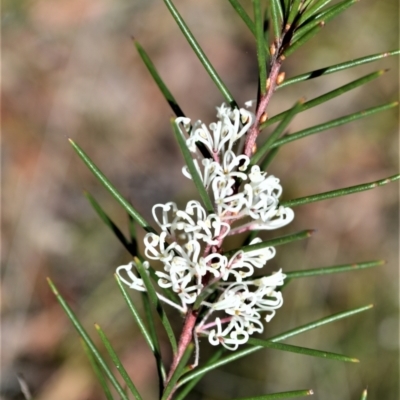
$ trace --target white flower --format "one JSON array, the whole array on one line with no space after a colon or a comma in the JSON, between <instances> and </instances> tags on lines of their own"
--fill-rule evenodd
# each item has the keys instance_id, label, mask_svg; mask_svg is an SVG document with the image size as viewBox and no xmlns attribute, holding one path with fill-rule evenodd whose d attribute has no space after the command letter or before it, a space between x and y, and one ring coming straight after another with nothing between
<instances>
[{"instance_id":1,"label":"white flower","mask_svg":"<svg viewBox=\"0 0 400 400\"><path fill-rule=\"evenodd\" d=\"M136 290L146 292L146 287L145 287L142 279L136 276L132 270L133 266L136 270L137 266L136 263L132 261L129 264L120 266L116 269L116 273L121 281L131 288ZM147 271L150 264L146 261L143 262L143 266ZM129 280L125 279L126 274Z\"/></svg>"}]
</instances>

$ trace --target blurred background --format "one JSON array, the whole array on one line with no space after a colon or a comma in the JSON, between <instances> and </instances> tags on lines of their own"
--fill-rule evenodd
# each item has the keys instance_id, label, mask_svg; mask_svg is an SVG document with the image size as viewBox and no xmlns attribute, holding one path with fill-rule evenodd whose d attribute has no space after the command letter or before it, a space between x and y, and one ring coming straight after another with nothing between
<instances>
[{"instance_id":1,"label":"blurred background","mask_svg":"<svg viewBox=\"0 0 400 400\"><path fill-rule=\"evenodd\" d=\"M193 194L193 185L180 174L183 161L168 124L172 113L132 46L132 34L145 48L187 116L209 122L215 120L215 107L224 100L189 47L161 0L57 0L4 0L2 6L2 113L3 133L2 156L2 301L1 400L22 399L17 377L22 375L37 400L91 400L104 398L75 332L46 284L45 277L50 276L96 340L93 324L98 322L108 334L145 399L156 399L155 364L114 282L113 273L118 265L131 261L129 255L97 217L82 192L89 191L126 233L128 221L123 210L84 166L66 140L72 137L138 210L150 220L152 204L173 200L183 205ZM358 399L365 386L369 388L369 399L399 399L398 185L394 183L375 190L295 208L296 218L288 228L264 234L266 238L310 228L319 229L311 239L278 248L277 257L267 264L266 272L282 268L286 271L379 259L387 260L386 266L350 273L295 280L284 291L285 304L265 330L267 337L337 312L372 303L376 306L370 311L293 338L288 343L351 355L360 358L361 364L346 364L266 349L206 375L189 398L194 399L227 399L290 390L313 388L316 400ZM268 172L281 178L284 200L387 177L398 172L398 111L394 109L284 146ZM287 77L362 56L398 48L398 1L363 0L328 25L302 49L286 60L283 68ZM176 5L239 104L256 97L257 67L254 39L227 1L176 1ZM379 79L297 116L289 128L292 132L398 98L398 58L392 58L278 90L268 111L271 116L289 107L302 96L312 98L381 68L391 69ZM202 340L202 359L215 350ZM171 356L160 328L166 360ZM177 330L182 320L172 312ZM140 308L139 296L132 294ZM251 2L243 2L250 12Z\"/></svg>"}]
</instances>

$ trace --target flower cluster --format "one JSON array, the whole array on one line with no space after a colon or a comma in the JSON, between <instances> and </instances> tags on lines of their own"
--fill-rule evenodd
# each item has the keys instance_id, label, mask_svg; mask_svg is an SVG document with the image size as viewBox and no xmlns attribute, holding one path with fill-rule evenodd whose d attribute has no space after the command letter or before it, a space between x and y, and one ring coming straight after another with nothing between
<instances>
[{"instance_id":1,"label":"flower cluster","mask_svg":"<svg viewBox=\"0 0 400 400\"><path fill-rule=\"evenodd\" d=\"M282 294L275 289L283 284L285 276L280 270L267 277L251 280L255 270L261 268L275 256L275 248L258 246L237 251L229 257L221 252L223 239L228 235L246 231L265 229L276 229L289 223L294 217L293 210L278 205L282 189L278 179L261 171L258 166L250 166L250 159L244 155L237 155L241 140L254 122L254 115L246 109L232 109L223 105L217 109L218 122L206 126L198 120L191 128L189 118L178 118L175 123L190 135L186 145L197 157L197 144L202 143L212 157L194 161L206 189L213 194L215 213L208 214L198 201L188 201L184 210L180 210L175 203L158 204L153 207L153 217L160 229L160 233L147 233L144 239L146 258L162 262L163 270L155 272L160 288L173 292L178 300L175 302L158 293L159 298L185 313L196 301L200 294L206 294L200 305L207 310L196 328L196 333L207 335L211 344L221 344L232 351L247 341L250 334L263 331L262 314L266 314L265 320L269 322L283 302ZM117 268L117 273L123 282L132 288L141 291L146 290L143 280L134 272L135 262ZM207 297L210 286L218 296L212 301ZM191 178L189 170L185 167L182 172L186 177ZM150 267L147 261L142 264L148 272ZM261 243L261 239L256 238L250 244ZM245 220L231 228L232 223Z\"/></svg>"}]
</instances>

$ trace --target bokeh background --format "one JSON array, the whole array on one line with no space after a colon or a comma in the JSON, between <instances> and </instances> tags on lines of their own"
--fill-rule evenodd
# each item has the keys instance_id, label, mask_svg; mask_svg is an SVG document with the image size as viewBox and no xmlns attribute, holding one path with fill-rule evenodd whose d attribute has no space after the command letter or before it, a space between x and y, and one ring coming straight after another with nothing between
<instances>
[{"instance_id":1,"label":"bokeh background","mask_svg":"<svg viewBox=\"0 0 400 400\"><path fill-rule=\"evenodd\" d=\"M91 193L126 233L127 217L121 208L84 166L68 144L67 137L75 139L128 199L149 219L152 204L174 200L182 204L193 195L193 185L180 174L183 161L170 129L169 119L172 114L133 47L130 36L134 35L143 45L188 117L211 122L215 117L215 107L224 100L192 52L161 0L57 0L4 0L2 6L2 112L3 134L2 157L2 301L1 400L21 399L17 376L21 373L37 400L90 400L103 398L76 334L46 285L45 276L51 277L95 338L94 322L105 329L146 399L156 399L155 364L113 281L115 267L130 260L128 254L98 218L83 195L84 189ZM267 337L327 315L374 302L373 310L293 338L289 343L352 355L361 359L361 364L348 364L269 350L262 351L207 375L192 393L190 399L227 399L295 389L314 388L316 400L357 399L367 385L371 399L398 400L399 358L398 185L391 184L375 190L296 208L296 220L282 231L265 234L265 238L309 228L319 229L312 239L278 248L278 256L266 267L266 272L279 268L291 270L386 258L386 266L357 272L296 280L285 289L285 304L265 330ZM398 172L398 111L394 109L285 146L268 171L281 178L285 200L390 176ZM321 34L287 60L283 68L287 76L398 47L398 1L364 0L325 27ZM176 5L239 104L256 97L257 69L254 40L227 1L176 1ZM374 82L297 116L289 128L291 132L398 98L398 59L391 58L282 89L275 96L268 112L270 116L290 106L303 95L310 99L378 69L391 69ZM203 341L203 359L213 350ZM165 358L171 357L161 329ZM181 320L177 315L172 317L178 330ZM251 2L242 2L250 10Z\"/></svg>"}]
</instances>

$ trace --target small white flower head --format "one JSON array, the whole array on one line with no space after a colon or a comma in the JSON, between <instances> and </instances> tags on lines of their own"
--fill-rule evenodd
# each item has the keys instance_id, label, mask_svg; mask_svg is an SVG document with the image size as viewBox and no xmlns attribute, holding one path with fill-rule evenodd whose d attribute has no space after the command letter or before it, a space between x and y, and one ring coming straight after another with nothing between
<instances>
[{"instance_id":1,"label":"small white flower head","mask_svg":"<svg viewBox=\"0 0 400 400\"><path fill-rule=\"evenodd\" d=\"M137 266L135 262L131 261L129 264L120 266L115 270L120 280L128 286L133 289L144 292L147 290L144 284L142 279L137 276L134 271L137 270ZM143 264L144 269L147 271L149 267L149 264L146 260Z\"/></svg>"}]
</instances>

